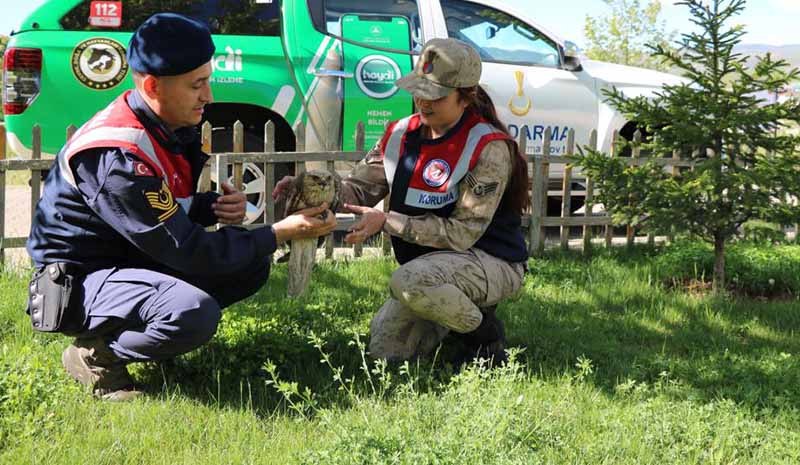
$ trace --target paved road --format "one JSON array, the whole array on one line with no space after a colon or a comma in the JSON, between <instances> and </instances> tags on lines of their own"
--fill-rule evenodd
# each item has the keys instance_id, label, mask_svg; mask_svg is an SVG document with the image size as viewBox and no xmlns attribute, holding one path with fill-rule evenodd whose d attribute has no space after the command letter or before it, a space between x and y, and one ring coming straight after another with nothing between
<instances>
[{"instance_id":1,"label":"paved road","mask_svg":"<svg viewBox=\"0 0 800 465\"><path fill-rule=\"evenodd\" d=\"M30 198L31 194L29 186L6 186L6 192L5 215L5 237L27 237L30 229L31 204ZM27 266L28 262L28 256L23 247L19 249L6 249L6 262L12 265L18 265Z\"/></svg>"}]
</instances>

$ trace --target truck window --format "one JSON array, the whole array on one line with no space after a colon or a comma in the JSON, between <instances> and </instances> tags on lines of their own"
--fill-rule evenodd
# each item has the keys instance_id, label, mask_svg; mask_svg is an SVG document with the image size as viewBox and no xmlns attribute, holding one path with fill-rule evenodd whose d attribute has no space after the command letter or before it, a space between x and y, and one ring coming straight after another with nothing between
<instances>
[{"instance_id":1,"label":"truck window","mask_svg":"<svg viewBox=\"0 0 800 465\"><path fill-rule=\"evenodd\" d=\"M484 61L551 67L557 68L561 66L559 49L556 43L529 25L510 15L486 6L461 0L441 0L449 37L460 39L474 46Z\"/></svg>"},{"instance_id":2,"label":"truck window","mask_svg":"<svg viewBox=\"0 0 800 465\"><path fill-rule=\"evenodd\" d=\"M65 30L80 31L102 30L112 32L132 32L151 15L161 12L173 12L183 14L208 24L212 34L237 35L280 36L280 0L207 0L195 2L188 2L184 0L124 1L122 12L122 25L118 28L103 28L89 25L91 0L84 0L61 18L60 23Z\"/></svg>"},{"instance_id":3,"label":"truck window","mask_svg":"<svg viewBox=\"0 0 800 465\"><path fill-rule=\"evenodd\" d=\"M312 16L320 19L324 16L324 21L315 20L315 26L323 33L341 35L341 16L348 14L355 14L395 16L403 16L407 18L411 26L412 42L412 50L421 50L423 42L418 7L416 0L385 0L375 1L353 0L312 0L308 3L312 11ZM317 8L324 11L323 15L315 14Z\"/></svg>"}]
</instances>

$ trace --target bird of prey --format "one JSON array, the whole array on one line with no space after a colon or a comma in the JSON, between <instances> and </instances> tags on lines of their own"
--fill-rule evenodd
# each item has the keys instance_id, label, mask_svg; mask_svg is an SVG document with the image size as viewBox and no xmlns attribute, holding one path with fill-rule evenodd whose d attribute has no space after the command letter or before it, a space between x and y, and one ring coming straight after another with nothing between
<instances>
[{"instance_id":1,"label":"bird of prey","mask_svg":"<svg viewBox=\"0 0 800 465\"><path fill-rule=\"evenodd\" d=\"M314 170L302 173L293 179L293 184L286 190L286 216L306 208L316 207L324 203L332 205L338 193L339 183L339 176L326 171ZM294 297L302 295L307 288L315 260L318 239L295 239L291 242L290 255L288 269L288 294Z\"/></svg>"}]
</instances>

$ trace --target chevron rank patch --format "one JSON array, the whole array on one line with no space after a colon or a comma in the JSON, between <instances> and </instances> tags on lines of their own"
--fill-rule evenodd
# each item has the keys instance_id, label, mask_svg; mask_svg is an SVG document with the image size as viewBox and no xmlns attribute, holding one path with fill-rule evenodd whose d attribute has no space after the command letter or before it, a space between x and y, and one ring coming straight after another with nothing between
<instances>
[{"instance_id":1,"label":"chevron rank patch","mask_svg":"<svg viewBox=\"0 0 800 465\"><path fill-rule=\"evenodd\" d=\"M145 196L150 206L157 216L160 222L164 222L176 213L180 205L175 200L173 195L165 181L162 181L162 184L159 190L155 192L145 192Z\"/></svg>"},{"instance_id":2,"label":"chevron rank patch","mask_svg":"<svg viewBox=\"0 0 800 465\"><path fill-rule=\"evenodd\" d=\"M482 183L477 180L471 173L467 173L466 178L467 182L471 188L474 195L481 197L493 193L498 189L499 183L497 182Z\"/></svg>"}]
</instances>

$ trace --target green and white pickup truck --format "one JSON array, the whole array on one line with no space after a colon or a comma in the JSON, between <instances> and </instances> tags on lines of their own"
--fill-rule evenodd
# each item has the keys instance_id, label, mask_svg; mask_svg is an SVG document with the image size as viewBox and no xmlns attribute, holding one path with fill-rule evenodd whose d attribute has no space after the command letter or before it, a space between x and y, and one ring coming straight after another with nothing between
<instances>
[{"instance_id":1,"label":"green and white pickup truck","mask_svg":"<svg viewBox=\"0 0 800 465\"><path fill-rule=\"evenodd\" d=\"M214 0L193 1L175 0L50 0L30 15L13 34L4 57L4 110L10 148L22 156L30 154L32 125L41 125L44 154L55 154L63 144L67 125L79 126L132 84L124 52L133 30L150 15L164 10L182 13L208 23L217 48L212 86L215 102L207 107L203 118L213 123L215 151L229 149L233 122L240 120L245 124L245 151L262 151L263 127L268 120L276 124L276 150L285 151L295 149L294 125L305 123L307 148L351 150L356 122L365 122L368 147L379 137L386 122L412 113L412 99L393 85L396 78L410 70L424 41L438 37L456 37L476 47L485 63L481 82L495 102L500 116L516 137L522 131L528 139L528 153L541 153L545 128L552 128L552 154L564 153L568 131L575 128L577 143L587 144L591 130L598 129L598 148L608 149L614 129L629 137L636 126L603 102L602 90L613 85L632 95L649 95L666 83L678 83L677 77L648 70L580 59L576 49L535 22L535 8L520 12L496 0ZM264 179L256 165L246 167L246 190L253 194L250 219L262 214L265 200L259 196Z\"/></svg>"}]
</instances>

